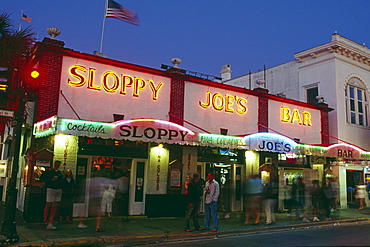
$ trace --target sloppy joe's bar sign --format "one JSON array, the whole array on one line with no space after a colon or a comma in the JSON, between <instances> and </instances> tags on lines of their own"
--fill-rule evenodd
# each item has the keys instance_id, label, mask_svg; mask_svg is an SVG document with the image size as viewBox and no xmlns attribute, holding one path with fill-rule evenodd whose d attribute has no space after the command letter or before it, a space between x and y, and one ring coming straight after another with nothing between
<instances>
[{"instance_id":1,"label":"sloppy joe's bar sign","mask_svg":"<svg viewBox=\"0 0 370 247\"><path fill-rule=\"evenodd\" d=\"M69 68L69 73L70 77L68 78L67 82L70 86L77 87L85 87L90 90L100 91L104 91L110 93L114 93L118 92L119 94L124 95L128 94L128 88L132 88L131 92L133 97L139 97L141 91L145 90L149 87L151 91L152 99L157 101L160 89L164 86L164 82L157 82L157 83L152 80L148 80L141 78L125 74L119 74L113 71L104 71L104 73L93 68L86 67L81 65L75 65ZM96 75L100 75L99 77Z\"/></svg>"},{"instance_id":2,"label":"sloppy joe's bar sign","mask_svg":"<svg viewBox=\"0 0 370 247\"><path fill-rule=\"evenodd\" d=\"M295 151L297 143L290 139L281 135L276 134L272 133L268 133L262 132L264 133L258 133L246 136L245 139L245 143L247 147L248 150L265 151L283 153L290 153Z\"/></svg>"},{"instance_id":3,"label":"sloppy joe's bar sign","mask_svg":"<svg viewBox=\"0 0 370 247\"><path fill-rule=\"evenodd\" d=\"M147 142L158 142L186 144L192 144L196 136L195 132L177 124L163 120L153 119L137 119L123 120L112 123L95 122L89 121L70 119L58 119L57 130L57 134L67 134L77 136L97 137L107 139L111 139L120 140L124 139L134 141L139 140Z\"/></svg>"}]
</instances>

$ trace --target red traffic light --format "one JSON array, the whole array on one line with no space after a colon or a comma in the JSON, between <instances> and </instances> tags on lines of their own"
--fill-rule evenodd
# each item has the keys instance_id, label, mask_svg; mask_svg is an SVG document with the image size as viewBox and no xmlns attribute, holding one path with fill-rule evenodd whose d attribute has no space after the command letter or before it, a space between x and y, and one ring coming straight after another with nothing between
<instances>
[{"instance_id":1,"label":"red traffic light","mask_svg":"<svg viewBox=\"0 0 370 247\"><path fill-rule=\"evenodd\" d=\"M35 71L32 71L30 75L31 75L31 77L35 79L39 77L40 73L38 71L34 70Z\"/></svg>"}]
</instances>

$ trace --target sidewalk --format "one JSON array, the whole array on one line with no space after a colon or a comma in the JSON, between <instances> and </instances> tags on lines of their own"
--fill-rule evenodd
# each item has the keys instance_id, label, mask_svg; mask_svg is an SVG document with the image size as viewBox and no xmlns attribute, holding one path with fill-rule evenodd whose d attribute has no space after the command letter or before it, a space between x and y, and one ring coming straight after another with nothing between
<instances>
[{"instance_id":1,"label":"sidewalk","mask_svg":"<svg viewBox=\"0 0 370 247\"><path fill-rule=\"evenodd\" d=\"M81 229L77 228L78 220L76 220L71 224L65 223L57 224L57 230L47 230L45 225L41 223L26 223L22 222L21 217L17 216L17 230L21 240L16 244L9 246L99 246L117 243L124 243L132 245L137 244L151 243L184 238L190 238L249 232L284 229L295 227L312 226L318 225L370 220L370 207L363 210L350 208L333 212L331 220L326 220L323 217L320 222L304 222L301 220L296 220L295 216L288 217L287 213L276 214L277 223L272 225L243 225L244 219L244 212L235 212L231 213L230 218L226 218L224 213L219 213L219 231L216 233L209 231L201 231L185 232L183 228L184 222L184 218L149 218L142 216L117 217L112 219L104 218L101 223L106 232L95 232L95 218L89 218L84 222L89 228ZM0 211L1 212L0 219L3 219L4 205L0 204ZM199 218L201 226L204 218Z\"/></svg>"}]
</instances>

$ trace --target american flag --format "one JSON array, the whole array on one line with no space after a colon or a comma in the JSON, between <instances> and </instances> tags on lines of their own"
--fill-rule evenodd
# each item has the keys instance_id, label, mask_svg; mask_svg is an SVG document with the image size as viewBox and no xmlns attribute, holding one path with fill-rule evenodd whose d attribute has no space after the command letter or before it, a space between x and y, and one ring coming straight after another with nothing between
<instances>
[{"instance_id":1,"label":"american flag","mask_svg":"<svg viewBox=\"0 0 370 247\"><path fill-rule=\"evenodd\" d=\"M32 18L31 17L26 15L22 13L21 20L23 20L30 23L32 22Z\"/></svg>"},{"instance_id":2,"label":"american flag","mask_svg":"<svg viewBox=\"0 0 370 247\"><path fill-rule=\"evenodd\" d=\"M108 6L107 8L105 17L108 18L114 18L119 19L138 26L140 25L139 19L137 14L126 8L122 6L116 2L112 0L108 0Z\"/></svg>"}]
</instances>

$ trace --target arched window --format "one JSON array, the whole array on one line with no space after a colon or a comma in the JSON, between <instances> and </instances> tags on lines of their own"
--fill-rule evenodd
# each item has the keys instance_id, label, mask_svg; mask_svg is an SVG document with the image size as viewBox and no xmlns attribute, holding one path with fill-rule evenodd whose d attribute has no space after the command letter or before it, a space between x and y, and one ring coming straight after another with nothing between
<instances>
[{"instance_id":1,"label":"arched window","mask_svg":"<svg viewBox=\"0 0 370 247\"><path fill-rule=\"evenodd\" d=\"M353 124L364 126L369 126L368 111L368 96L367 91L363 83L357 78L353 77L348 82L345 89L346 105L347 122Z\"/></svg>"}]
</instances>

